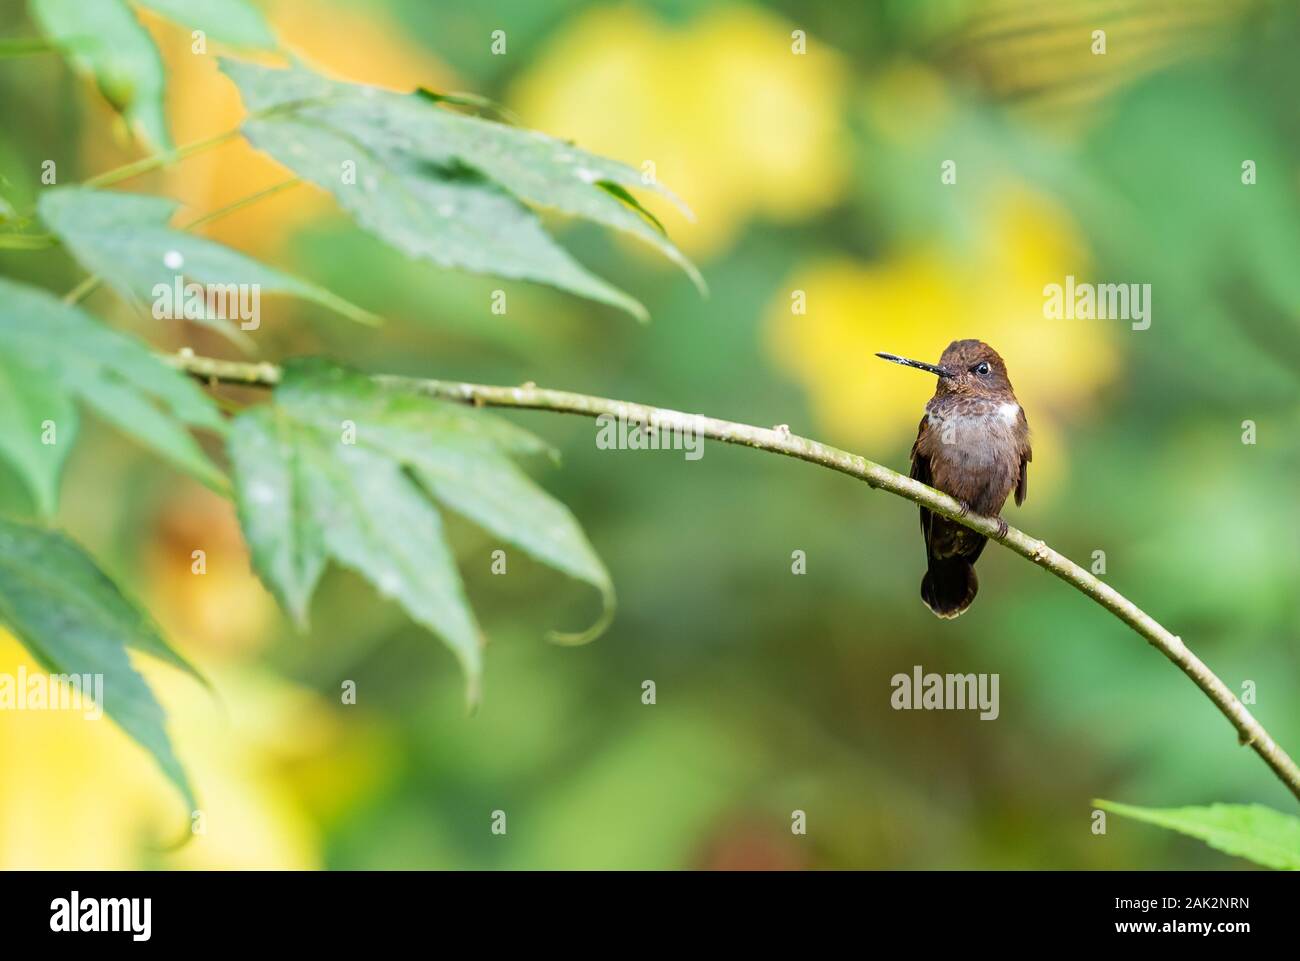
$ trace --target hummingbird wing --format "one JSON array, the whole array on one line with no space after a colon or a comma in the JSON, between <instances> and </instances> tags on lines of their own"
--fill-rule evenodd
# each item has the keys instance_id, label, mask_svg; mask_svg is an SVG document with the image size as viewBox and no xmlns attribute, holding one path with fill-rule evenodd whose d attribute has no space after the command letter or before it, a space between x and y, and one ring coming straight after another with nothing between
<instances>
[{"instance_id":1,"label":"hummingbird wing","mask_svg":"<svg viewBox=\"0 0 1300 961\"><path fill-rule=\"evenodd\" d=\"M927 417L923 416L918 428L918 436L911 452L911 478L929 486L933 486L929 459L920 450L920 439L926 425ZM920 521L924 539L928 543L930 535L931 513L928 509L920 507Z\"/></svg>"},{"instance_id":2,"label":"hummingbird wing","mask_svg":"<svg viewBox=\"0 0 1300 961\"><path fill-rule=\"evenodd\" d=\"M1027 448L1024 453L1020 462L1019 472L1019 476L1015 490L1014 499L1017 506L1022 504L1027 494L1027 466L1032 458L1032 451Z\"/></svg>"},{"instance_id":3,"label":"hummingbird wing","mask_svg":"<svg viewBox=\"0 0 1300 961\"><path fill-rule=\"evenodd\" d=\"M1020 506L1023 502L1027 494L1027 467L1032 458L1032 450L1029 440L1027 420L1022 408L1019 414L1019 426L1021 435L1023 439L1023 451L1019 466L1019 475L1014 495L1015 505Z\"/></svg>"}]
</instances>

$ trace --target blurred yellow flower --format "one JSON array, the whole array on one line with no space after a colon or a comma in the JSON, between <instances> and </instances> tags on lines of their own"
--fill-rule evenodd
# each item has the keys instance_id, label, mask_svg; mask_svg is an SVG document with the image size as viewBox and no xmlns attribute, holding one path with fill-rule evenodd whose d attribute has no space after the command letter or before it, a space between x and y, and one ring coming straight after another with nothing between
<instances>
[{"instance_id":1,"label":"blurred yellow flower","mask_svg":"<svg viewBox=\"0 0 1300 961\"><path fill-rule=\"evenodd\" d=\"M248 659L265 645L271 629L279 624L274 600L252 573L251 561L232 502L196 485L188 485L159 505L154 529L147 543L144 572L148 595L143 599L174 645L205 662Z\"/></svg>"},{"instance_id":2,"label":"blurred yellow flower","mask_svg":"<svg viewBox=\"0 0 1300 961\"><path fill-rule=\"evenodd\" d=\"M806 264L788 281L766 315L767 347L777 364L805 386L816 418L836 441L880 458L883 445L911 441L934 386L932 378L887 365L872 356L880 350L934 362L953 339L976 338L989 342L1006 360L1013 384L1029 418L1035 452L1031 488L1038 494L1050 489L1065 466L1059 431L1116 372L1115 328L1107 322L1061 322L1043 318L1043 287L1068 275L1087 276L1087 255L1066 213L1044 197L1020 187L993 189L977 253L966 258L939 247L901 251L874 265L839 258ZM799 290L806 299L806 315L793 310Z\"/></svg>"},{"instance_id":3,"label":"blurred yellow flower","mask_svg":"<svg viewBox=\"0 0 1300 961\"><path fill-rule=\"evenodd\" d=\"M308 869L320 866L316 794L321 775L314 775L304 798L298 770L329 764L335 786L345 785L342 795L355 800L360 785L375 783L374 752L348 749L353 736L315 694L296 689L246 663L229 677L213 673L216 698L172 669L140 658L135 661L167 711L169 733L198 793L204 832L176 851L160 850L186 834L190 825L183 802L146 753L108 719L89 720L75 710L0 710L0 869L127 869L145 867ZM15 675L22 664L30 676L42 670L10 635L0 630L0 673Z\"/></svg>"},{"instance_id":4,"label":"blurred yellow flower","mask_svg":"<svg viewBox=\"0 0 1300 961\"><path fill-rule=\"evenodd\" d=\"M767 216L786 222L805 218L838 200L845 182L846 133L841 123L847 75L838 55L817 38L807 38L805 54L794 53L793 26L754 7L715 6L681 27L667 25L646 11L627 5L593 10L572 21L517 80L510 102L527 124L643 169L652 162L654 177L685 199L699 220L687 230L669 230L687 252L707 255L726 246L750 216ZM666 213L666 206L645 198L657 213Z\"/></svg>"}]
</instances>

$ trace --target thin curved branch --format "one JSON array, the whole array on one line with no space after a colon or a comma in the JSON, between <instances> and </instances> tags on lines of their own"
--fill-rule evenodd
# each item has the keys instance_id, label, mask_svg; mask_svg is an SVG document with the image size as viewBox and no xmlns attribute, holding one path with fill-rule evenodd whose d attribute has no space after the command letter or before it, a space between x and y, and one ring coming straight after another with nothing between
<instances>
[{"instance_id":1,"label":"thin curved branch","mask_svg":"<svg viewBox=\"0 0 1300 961\"><path fill-rule=\"evenodd\" d=\"M1221 711L1238 731L1240 743L1249 744L1290 790L1300 800L1300 769L1233 693L1180 639L1110 586L1041 541L1011 526L1000 534L997 519L960 514L961 507L952 497L863 457L793 434L783 427L769 429L639 404L533 386L507 387L380 375L375 381L445 399L476 405L552 411L595 417L608 415L659 429L688 431L719 441L777 453L814 463L863 480L872 488L893 493L970 528L1051 572L1111 612L1179 667ZM282 373L275 364L215 360L184 351L167 359L173 366L205 382L274 388Z\"/></svg>"}]
</instances>

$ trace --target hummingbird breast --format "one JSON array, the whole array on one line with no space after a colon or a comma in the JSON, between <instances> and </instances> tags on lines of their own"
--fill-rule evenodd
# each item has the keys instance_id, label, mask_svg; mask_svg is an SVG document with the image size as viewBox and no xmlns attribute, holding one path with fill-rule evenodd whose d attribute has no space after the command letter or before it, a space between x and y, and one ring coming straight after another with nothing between
<instances>
[{"instance_id":1,"label":"hummingbird breast","mask_svg":"<svg viewBox=\"0 0 1300 961\"><path fill-rule=\"evenodd\" d=\"M926 429L919 445L919 452L929 459L933 486L968 504L976 514L997 515L1017 482L1027 429L1020 407L1015 401L974 397L936 397L928 404Z\"/></svg>"}]
</instances>

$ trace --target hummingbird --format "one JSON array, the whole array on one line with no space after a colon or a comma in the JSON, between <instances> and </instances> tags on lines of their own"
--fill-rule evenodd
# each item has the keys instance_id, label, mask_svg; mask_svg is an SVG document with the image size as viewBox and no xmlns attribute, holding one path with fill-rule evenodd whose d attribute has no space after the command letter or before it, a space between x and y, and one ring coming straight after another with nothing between
<instances>
[{"instance_id":1,"label":"hummingbird","mask_svg":"<svg viewBox=\"0 0 1300 961\"><path fill-rule=\"evenodd\" d=\"M1013 488L1017 506L1023 503L1027 490L1027 468L1032 456L1027 419L1015 395L1003 360L991 346L978 340L970 339L951 342L936 365L878 352L877 357L937 375L936 392L927 404L911 454L910 477L949 494L961 504L962 517L971 512L996 518L1002 535L1008 526L999 514ZM920 517L928 565L921 583L921 599L939 618L952 619L963 613L976 597L978 581L973 567L988 538L922 507Z\"/></svg>"}]
</instances>

